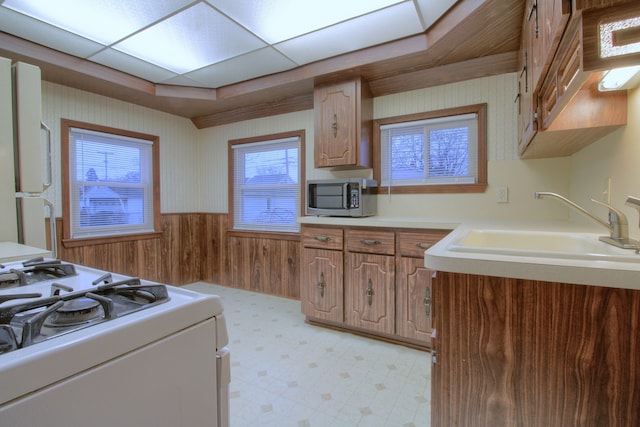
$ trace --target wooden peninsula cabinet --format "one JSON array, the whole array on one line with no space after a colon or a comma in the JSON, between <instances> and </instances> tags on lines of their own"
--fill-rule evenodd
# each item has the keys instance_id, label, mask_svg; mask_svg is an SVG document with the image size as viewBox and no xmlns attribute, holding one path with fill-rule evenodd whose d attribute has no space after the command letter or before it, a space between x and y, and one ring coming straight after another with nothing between
<instances>
[{"instance_id":1,"label":"wooden peninsula cabinet","mask_svg":"<svg viewBox=\"0 0 640 427\"><path fill-rule=\"evenodd\" d=\"M354 79L343 82L319 85L314 90L315 131L314 142L314 164L316 168L328 167L343 168L371 168L371 148L373 105L373 99L367 83L360 77Z\"/></svg>"},{"instance_id":2,"label":"wooden peninsula cabinet","mask_svg":"<svg viewBox=\"0 0 640 427\"><path fill-rule=\"evenodd\" d=\"M376 227L364 227L320 226L303 224L301 231L302 258L301 273L301 307L307 321L362 334L423 349L429 348L431 338L431 283L433 272L424 267L424 251L447 234L448 230L391 229Z\"/></svg>"},{"instance_id":3,"label":"wooden peninsula cabinet","mask_svg":"<svg viewBox=\"0 0 640 427\"><path fill-rule=\"evenodd\" d=\"M582 426L637 427L640 417L640 292L636 290L473 275L458 273L438 272L433 293L436 339L433 345L431 427L465 426L474 427L516 426L525 427Z\"/></svg>"}]
</instances>

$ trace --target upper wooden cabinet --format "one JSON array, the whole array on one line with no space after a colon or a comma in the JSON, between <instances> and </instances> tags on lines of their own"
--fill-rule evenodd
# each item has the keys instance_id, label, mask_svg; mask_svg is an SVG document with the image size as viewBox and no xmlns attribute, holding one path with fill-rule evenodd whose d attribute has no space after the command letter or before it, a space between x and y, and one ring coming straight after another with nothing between
<instances>
[{"instance_id":1,"label":"upper wooden cabinet","mask_svg":"<svg viewBox=\"0 0 640 427\"><path fill-rule=\"evenodd\" d=\"M521 151L529 144L539 128L538 99L533 95L538 93L542 81L549 68L562 36L571 15L571 0L529 0L526 5L521 42L518 84L519 144Z\"/></svg>"},{"instance_id":2,"label":"upper wooden cabinet","mask_svg":"<svg viewBox=\"0 0 640 427\"><path fill-rule=\"evenodd\" d=\"M592 22L599 22L601 17L611 15L613 11L631 9L628 5L611 8L584 10L571 10L570 3L565 0L530 0L535 8L527 10L524 21L521 59L524 63L519 79L519 152L522 158L534 158L566 156L574 153L627 123L627 97L624 91L603 93L598 91L597 84L603 73L585 65L586 60L591 54L592 47L583 41L592 37L596 27ZM531 23L531 16L535 17L538 12L538 32L541 39L539 47L530 39L535 37L536 25ZM619 65L607 61L602 67ZM528 71L532 72L528 82L524 80Z\"/></svg>"},{"instance_id":3,"label":"upper wooden cabinet","mask_svg":"<svg viewBox=\"0 0 640 427\"><path fill-rule=\"evenodd\" d=\"M314 163L316 168L328 167L345 168L371 168L371 142L373 107L373 99L367 83L359 77L354 79L338 83L324 84L316 87L314 93L315 128L314 149Z\"/></svg>"}]
</instances>

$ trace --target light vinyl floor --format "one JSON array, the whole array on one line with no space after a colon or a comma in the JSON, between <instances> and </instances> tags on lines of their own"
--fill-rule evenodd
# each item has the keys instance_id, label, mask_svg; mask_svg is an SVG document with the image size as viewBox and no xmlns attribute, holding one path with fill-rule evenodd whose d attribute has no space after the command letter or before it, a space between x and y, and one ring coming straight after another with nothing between
<instances>
[{"instance_id":1,"label":"light vinyl floor","mask_svg":"<svg viewBox=\"0 0 640 427\"><path fill-rule=\"evenodd\" d=\"M185 287L204 293L216 294L222 297L229 336L229 347L231 354L230 427L353 427L357 426L404 427L428 427L430 416L430 353L307 324L300 310L300 302L206 283L195 283Z\"/></svg>"}]
</instances>

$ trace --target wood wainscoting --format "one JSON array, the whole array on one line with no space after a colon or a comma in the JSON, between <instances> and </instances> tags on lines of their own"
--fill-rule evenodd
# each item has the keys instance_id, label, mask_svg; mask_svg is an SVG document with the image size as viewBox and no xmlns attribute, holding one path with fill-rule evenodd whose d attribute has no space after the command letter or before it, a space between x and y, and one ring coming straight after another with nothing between
<instances>
[{"instance_id":1,"label":"wood wainscoting","mask_svg":"<svg viewBox=\"0 0 640 427\"><path fill-rule=\"evenodd\" d=\"M299 235L283 239L275 236L235 233L228 231L228 215L217 213L177 213L161 215L161 234L156 238L109 243L90 244L66 248L62 242L62 219L57 217L58 258L73 263L178 286L200 281L294 299L300 299L299 282Z\"/></svg>"}]
</instances>

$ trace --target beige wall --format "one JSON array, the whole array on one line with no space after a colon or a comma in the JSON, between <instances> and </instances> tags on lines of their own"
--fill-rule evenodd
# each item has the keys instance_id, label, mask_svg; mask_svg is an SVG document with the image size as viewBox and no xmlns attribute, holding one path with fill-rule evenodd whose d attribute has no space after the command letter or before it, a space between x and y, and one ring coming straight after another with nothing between
<instances>
[{"instance_id":1,"label":"beige wall","mask_svg":"<svg viewBox=\"0 0 640 427\"><path fill-rule=\"evenodd\" d=\"M488 133L489 187L486 193L474 194L379 196L379 215L399 217L418 217L453 220L474 219L570 219L588 224L558 202L533 199L533 191L554 191L565 195L605 219L606 212L589 201L592 197L603 201L607 179L611 178L611 197L614 205L623 209L629 218L633 235L638 236L638 217L636 211L623 205L627 195L640 196L640 170L637 166L640 159L640 90L629 91L629 125L570 157L521 161L517 155L517 138L515 102L516 77L513 73L376 98L374 104L375 118L388 117L482 102L488 102ZM195 129L190 120L43 81L43 105L44 119L52 129L54 140L54 186L49 195L61 207L60 146L60 118L66 118L159 135L161 146L161 192L162 212L227 212L227 140L304 129L306 133L306 158L307 178L320 178L345 175L370 176L372 171L335 171L313 169L313 111L309 110L200 130ZM496 189L499 185L509 188L509 204L496 203Z\"/></svg>"},{"instance_id":2,"label":"beige wall","mask_svg":"<svg viewBox=\"0 0 640 427\"><path fill-rule=\"evenodd\" d=\"M503 75L376 98L374 102L374 117L381 118L486 102L488 106L488 130L489 188L485 194L472 194L379 196L378 213L385 216L460 219L470 218L493 219L521 218L526 219L562 219L567 217L566 210L561 206L551 204L546 206L533 199L533 191L554 188L567 193L569 184L569 159L557 159L524 161L518 160L515 100L517 86L515 73ZM306 129L306 166L308 179L329 177L360 176L371 177L371 171L334 171L313 169L313 112L309 110L269 118L259 119L202 130L200 134L201 142L200 153L203 187L203 209L208 212L227 212L227 140L269 134L290 130ZM510 203L500 204L496 202L496 186L508 186Z\"/></svg>"},{"instance_id":3,"label":"beige wall","mask_svg":"<svg viewBox=\"0 0 640 427\"><path fill-rule=\"evenodd\" d=\"M636 210L624 204L628 195L640 197L640 87L628 92L628 110L627 125L597 142L585 148L572 156L569 194L572 200L602 218L606 220L607 211L604 207L600 207L591 202L591 198L602 201L607 201L607 181L611 182L610 199L613 206L623 211L628 216L630 236L640 240L640 232L638 214ZM572 213L576 221L585 221L580 215Z\"/></svg>"},{"instance_id":4,"label":"beige wall","mask_svg":"<svg viewBox=\"0 0 640 427\"><path fill-rule=\"evenodd\" d=\"M139 106L86 92L43 81L42 89L43 113L43 121L51 128L54 146L54 186L49 190L48 198L55 201L58 217L62 216L61 183L60 124L62 118L75 120L160 136L161 188L161 213L200 212L200 176L198 168L198 131L190 120Z\"/></svg>"}]
</instances>

